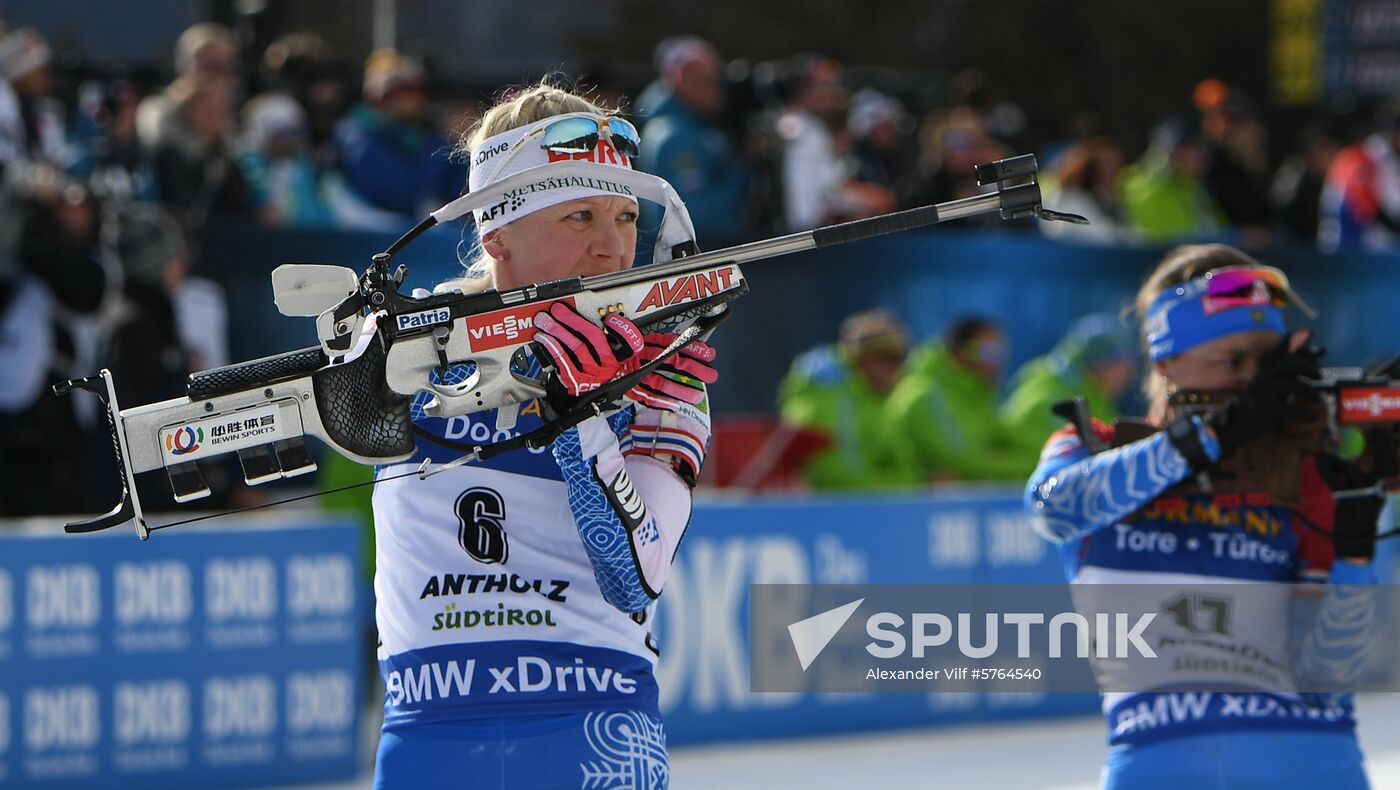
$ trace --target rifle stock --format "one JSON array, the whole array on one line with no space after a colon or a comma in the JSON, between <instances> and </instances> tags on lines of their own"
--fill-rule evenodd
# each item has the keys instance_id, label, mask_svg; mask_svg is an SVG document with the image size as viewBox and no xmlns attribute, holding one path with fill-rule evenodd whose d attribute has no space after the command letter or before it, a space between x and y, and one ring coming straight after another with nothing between
<instances>
[{"instance_id":1,"label":"rifle stock","mask_svg":"<svg viewBox=\"0 0 1400 790\"><path fill-rule=\"evenodd\" d=\"M316 466L302 439L312 435L347 458L368 465L404 460L414 453L408 398L386 389L384 375L385 355L380 344L372 342L366 352L354 361L339 365L325 364L306 375L293 375L319 347L204 372L191 377L191 395L127 409L118 402L110 372L54 386L58 395L77 389L97 395L104 404L122 477L120 500L110 512L95 519L65 524L67 533L91 532L134 521L139 538L150 536L135 483L136 475L165 468L177 503L206 497L211 493L198 469L197 461L236 452L250 486L316 471Z\"/></svg>"}]
</instances>

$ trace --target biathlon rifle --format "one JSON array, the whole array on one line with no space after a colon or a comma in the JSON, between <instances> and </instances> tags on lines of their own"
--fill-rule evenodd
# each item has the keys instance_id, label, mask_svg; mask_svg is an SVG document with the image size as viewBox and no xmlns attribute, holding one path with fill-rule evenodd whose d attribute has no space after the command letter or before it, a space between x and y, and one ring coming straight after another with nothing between
<instances>
[{"instance_id":1,"label":"biathlon rifle","mask_svg":"<svg viewBox=\"0 0 1400 790\"><path fill-rule=\"evenodd\" d=\"M1321 369L1321 379L1309 382L1320 396L1325 410L1328 434L1339 439L1344 429L1353 429L1373 434L1378 430L1382 446L1372 447L1370 438L1362 460L1368 467L1383 470L1376 481L1363 487L1333 490L1332 495L1339 499L1367 496L1383 496L1400 489L1400 478L1388 471L1400 465L1400 457L1393 460L1375 455L1379 453L1395 454L1400 444L1400 355L1370 369L1358 367L1326 367ZM1080 439L1091 452L1100 452L1108 447L1093 431L1087 404L1083 396L1055 403L1051 410L1073 426ZM1198 479L1204 478L1203 489L1209 486L1209 477L1203 474ZM1141 435L1146 436L1156 429L1145 427ZM1400 535L1400 531L1392 530L1382 536Z\"/></svg>"},{"instance_id":2,"label":"biathlon rifle","mask_svg":"<svg viewBox=\"0 0 1400 790\"><path fill-rule=\"evenodd\" d=\"M1400 442L1400 355L1370 369L1355 367L1331 367L1322 369L1322 379L1313 386L1321 395L1325 404L1330 431L1337 437L1342 429L1351 428L1366 431L1368 438L1364 460L1372 467L1380 470L1379 480L1367 487L1333 491L1336 498L1385 495L1400 488L1400 477L1395 476L1394 470L1400 463L1400 459L1394 458ZM1391 458L1376 457L1376 453L1387 453ZM1370 446L1377 439L1381 446Z\"/></svg>"},{"instance_id":3,"label":"biathlon rifle","mask_svg":"<svg viewBox=\"0 0 1400 790\"><path fill-rule=\"evenodd\" d=\"M432 395L422 410L431 417L448 417L496 408L497 435L511 435L520 404L545 395L544 374L528 375L533 316L562 301L596 322L611 311L621 312L642 328L675 327L679 337L658 359L576 401L538 429L499 442L463 446L463 457L434 469L426 462L411 474L425 475L522 447L539 448L621 396L684 345L707 334L726 314L726 304L749 290L740 267L746 263L994 212L1006 220L1033 216L1084 223L1084 218L1043 209L1034 155L1023 155L976 166L978 184L995 188L982 195L801 232L706 253L695 253L689 217L668 183L649 175L584 161L561 162L526 170L442 207L372 260L362 275L343 265L282 264L272 274L275 303L284 316L316 317L318 346L192 374L184 397L133 407L119 405L109 371L55 385L57 395L83 389L103 400L119 465L121 495L107 514L64 525L68 533L93 532L132 521L141 540L153 530L197 519L148 526L137 493L135 475L164 469L178 503L210 495L197 462L236 452L249 485L309 473L317 467L303 439L312 435L346 458L367 465L407 460L416 451L409 403L422 390ZM470 294L455 291L419 297L401 292L407 267L391 268L394 254L428 228L475 210L500 210L513 195L581 179L619 194L644 196L668 206L657 248L671 260L608 274ZM472 371L459 381L446 374L452 369Z\"/></svg>"}]
</instances>

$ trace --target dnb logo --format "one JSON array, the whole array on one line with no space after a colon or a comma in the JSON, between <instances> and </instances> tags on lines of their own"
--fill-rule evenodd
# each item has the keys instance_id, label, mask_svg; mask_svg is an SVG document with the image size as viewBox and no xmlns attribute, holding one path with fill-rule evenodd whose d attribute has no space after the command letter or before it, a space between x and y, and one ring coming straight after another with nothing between
<instances>
[{"instance_id":1,"label":"dnb logo","mask_svg":"<svg viewBox=\"0 0 1400 790\"><path fill-rule=\"evenodd\" d=\"M174 455L182 455L197 451L204 439L202 427L197 429L187 426L166 436L165 443L167 451Z\"/></svg>"}]
</instances>

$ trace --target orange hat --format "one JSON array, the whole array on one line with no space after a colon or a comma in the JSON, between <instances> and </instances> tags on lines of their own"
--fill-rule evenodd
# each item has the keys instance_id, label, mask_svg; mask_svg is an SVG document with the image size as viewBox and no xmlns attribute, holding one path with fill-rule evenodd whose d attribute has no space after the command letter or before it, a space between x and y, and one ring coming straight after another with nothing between
<instances>
[{"instance_id":1,"label":"orange hat","mask_svg":"<svg viewBox=\"0 0 1400 790\"><path fill-rule=\"evenodd\" d=\"M908 348L908 333L901 320L889 312L877 309L854 314L845 319L840 326L838 345L853 359L859 359L878 356L904 356Z\"/></svg>"},{"instance_id":2,"label":"orange hat","mask_svg":"<svg viewBox=\"0 0 1400 790\"><path fill-rule=\"evenodd\" d=\"M367 58L364 72L363 91L365 99L372 102L381 101L395 91L408 88L421 89L424 84L424 71L422 65L416 60L404 56L394 49L381 49L374 52Z\"/></svg>"}]
</instances>

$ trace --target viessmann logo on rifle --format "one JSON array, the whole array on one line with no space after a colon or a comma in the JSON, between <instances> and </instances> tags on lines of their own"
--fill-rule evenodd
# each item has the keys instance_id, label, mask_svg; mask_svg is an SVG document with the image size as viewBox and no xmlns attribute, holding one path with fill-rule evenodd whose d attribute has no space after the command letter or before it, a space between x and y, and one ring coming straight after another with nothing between
<instances>
[{"instance_id":1,"label":"viessmann logo on rifle","mask_svg":"<svg viewBox=\"0 0 1400 790\"><path fill-rule=\"evenodd\" d=\"M1381 422L1400 421L1400 388L1359 388L1346 390L1341 397L1341 411L1340 418L1342 422Z\"/></svg>"},{"instance_id":2,"label":"viessmann logo on rifle","mask_svg":"<svg viewBox=\"0 0 1400 790\"><path fill-rule=\"evenodd\" d=\"M637 305L633 312L639 314L644 312L700 299L730 290L742 282L742 275L735 266L723 266L715 269L689 274L666 280L637 286L631 289L629 295L637 300Z\"/></svg>"},{"instance_id":3,"label":"viessmann logo on rifle","mask_svg":"<svg viewBox=\"0 0 1400 790\"><path fill-rule=\"evenodd\" d=\"M571 296L559 300L534 303L520 307L504 309L465 318L472 352L481 352L509 346L521 340L534 337L534 315L546 310L556 301L575 307L575 301Z\"/></svg>"}]
</instances>

